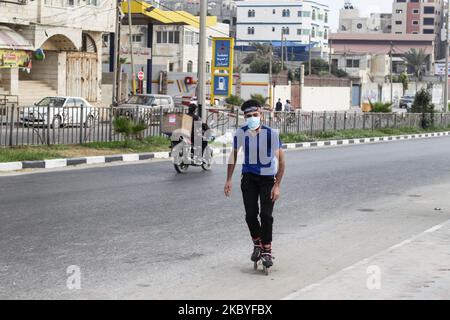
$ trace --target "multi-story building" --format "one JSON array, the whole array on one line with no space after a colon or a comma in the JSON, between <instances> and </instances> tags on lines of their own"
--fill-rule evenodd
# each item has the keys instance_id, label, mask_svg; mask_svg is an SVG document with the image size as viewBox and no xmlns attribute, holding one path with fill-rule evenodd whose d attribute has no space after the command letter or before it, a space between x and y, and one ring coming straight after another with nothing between
<instances>
[{"instance_id":1,"label":"multi-story building","mask_svg":"<svg viewBox=\"0 0 450 320\"><path fill-rule=\"evenodd\" d=\"M440 39L440 35L444 20L444 0L394 0L393 4L392 21L392 33L397 34L434 34L436 38L436 57L440 57L442 54L442 48Z\"/></svg>"},{"instance_id":2,"label":"multi-story building","mask_svg":"<svg viewBox=\"0 0 450 320\"><path fill-rule=\"evenodd\" d=\"M378 33L390 33L392 29L392 13L374 13L370 14L370 17L365 17L361 16L359 9L354 6L348 1L340 11L339 20L339 27L338 32L359 33L369 33L373 32Z\"/></svg>"},{"instance_id":3,"label":"multi-story building","mask_svg":"<svg viewBox=\"0 0 450 320\"><path fill-rule=\"evenodd\" d=\"M29 61L28 65L0 65L0 93L19 95L19 104L29 104L46 95L62 95L81 96L92 102L101 102L101 88L102 70L101 66L102 46L102 33L114 32L115 20L115 0L37 0L33 1L21 0L10 0L4 2L0 0L0 52L3 57L20 56L28 55ZM43 54L36 54L36 50ZM17 46L18 41L21 45Z\"/></svg>"},{"instance_id":4,"label":"multi-story building","mask_svg":"<svg viewBox=\"0 0 450 320\"><path fill-rule=\"evenodd\" d=\"M133 26L132 30L133 52L134 64L137 69L145 68L150 52L149 47L152 47L152 63L155 69L172 72L197 72L198 60L199 31L195 26L185 25L167 24L169 25L153 25L153 45L148 46L148 26ZM217 23L213 26L207 28L208 45L206 51L206 73L211 72L212 54L212 37L227 37L229 30L229 24ZM128 28L123 28L121 35L121 57L130 61L130 38ZM104 51L103 58L105 71L107 70L109 57L108 53L109 49ZM130 66L126 64L123 68L125 72L129 73ZM106 48L109 48L108 37L104 36Z\"/></svg>"},{"instance_id":5,"label":"multi-story building","mask_svg":"<svg viewBox=\"0 0 450 320\"><path fill-rule=\"evenodd\" d=\"M296 60L306 60L309 55L303 54L310 46L313 58L320 58L327 59L329 50L328 41L330 30L329 20L330 10L328 5L322 4L316 1L300 0L245 0L237 2L237 23L236 44L238 48L244 50L251 47L253 43L270 43L274 46L275 50L281 46L281 40L283 39L286 46L289 59Z\"/></svg>"}]
</instances>

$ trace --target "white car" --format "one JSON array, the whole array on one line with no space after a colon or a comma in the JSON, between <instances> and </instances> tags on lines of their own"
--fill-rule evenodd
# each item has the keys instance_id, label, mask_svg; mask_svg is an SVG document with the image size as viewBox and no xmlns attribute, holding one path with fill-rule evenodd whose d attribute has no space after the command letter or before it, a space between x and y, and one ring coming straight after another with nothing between
<instances>
[{"instance_id":1,"label":"white car","mask_svg":"<svg viewBox=\"0 0 450 320\"><path fill-rule=\"evenodd\" d=\"M53 128L57 128L65 126L79 126L83 125L89 128L93 123L96 116L95 108L83 98L79 97L67 97L57 96L55 97L46 97L44 98L33 106L21 108L19 116L19 123L30 126L49 126Z\"/></svg>"}]
</instances>

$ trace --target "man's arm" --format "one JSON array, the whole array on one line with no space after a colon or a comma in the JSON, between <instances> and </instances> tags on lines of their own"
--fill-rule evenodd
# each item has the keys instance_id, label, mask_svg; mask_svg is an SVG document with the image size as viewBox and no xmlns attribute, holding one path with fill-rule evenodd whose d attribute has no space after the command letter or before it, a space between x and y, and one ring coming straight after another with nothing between
<instances>
[{"instance_id":1,"label":"man's arm","mask_svg":"<svg viewBox=\"0 0 450 320\"><path fill-rule=\"evenodd\" d=\"M225 196L228 197L231 195L232 182L232 178L235 168L237 160L238 149L233 148L229 158L227 170L227 178L226 183L224 189Z\"/></svg>"},{"instance_id":2,"label":"man's arm","mask_svg":"<svg viewBox=\"0 0 450 320\"><path fill-rule=\"evenodd\" d=\"M271 196L272 201L274 202L278 200L280 196L280 188L281 182L283 178L285 170L285 157L283 149L279 148L275 153L275 155L278 160L278 170L275 183L272 189Z\"/></svg>"}]
</instances>

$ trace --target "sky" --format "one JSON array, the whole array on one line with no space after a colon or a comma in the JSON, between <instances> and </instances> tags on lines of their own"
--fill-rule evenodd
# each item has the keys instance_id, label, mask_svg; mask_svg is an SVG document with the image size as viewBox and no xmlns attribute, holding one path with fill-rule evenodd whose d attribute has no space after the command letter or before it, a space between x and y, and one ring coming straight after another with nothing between
<instances>
[{"instance_id":1,"label":"sky","mask_svg":"<svg viewBox=\"0 0 450 320\"><path fill-rule=\"evenodd\" d=\"M362 16L369 16L370 13L391 13L393 0L351 0L351 3L360 10ZM323 3L329 5L332 12L330 19L330 23L333 31L336 31L338 27L339 17L339 10L344 7L345 0L318 0L318 2Z\"/></svg>"}]
</instances>

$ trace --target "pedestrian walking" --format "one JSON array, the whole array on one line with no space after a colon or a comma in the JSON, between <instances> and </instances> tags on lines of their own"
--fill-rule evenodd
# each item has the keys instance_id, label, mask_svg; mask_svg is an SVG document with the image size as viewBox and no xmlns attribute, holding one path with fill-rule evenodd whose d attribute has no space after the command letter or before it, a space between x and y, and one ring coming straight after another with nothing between
<instances>
[{"instance_id":1,"label":"pedestrian walking","mask_svg":"<svg viewBox=\"0 0 450 320\"><path fill-rule=\"evenodd\" d=\"M284 106L284 111L287 112L291 112L292 110L292 106L290 100L286 100L286 102Z\"/></svg>"},{"instance_id":2,"label":"pedestrian walking","mask_svg":"<svg viewBox=\"0 0 450 320\"><path fill-rule=\"evenodd\" d=\"M280 187L285 169L284 153L281 147L281 140L277 131L267 126L261 124L261 107L257 101L249 100L244 103L241 108L247 123L238 129L234 137L234 145L229 159L226 183L224 189L225 196L230 198L232 187L232 177L236 165L238 152L243 148L244 154L244 161L242 167L241 188L246 215L246 220L253 243L253 252L250 259L255 262L262 260L264 267L269 268L273 265L272 256L272 245L273 215L274 204L280 198Z\"/></svg>"},{"instance_id":3,"label":"pedestrian walking","mask_svg":"<svg viewBox=\"0 0 450 320\"><path fill-rule=\"evenodd\" d=\"M277 101L275 111L280 112L281 112L283 108L283 103L282 105L281 99L278 99L278 103Z\"/></svg>"}]
</instances>

